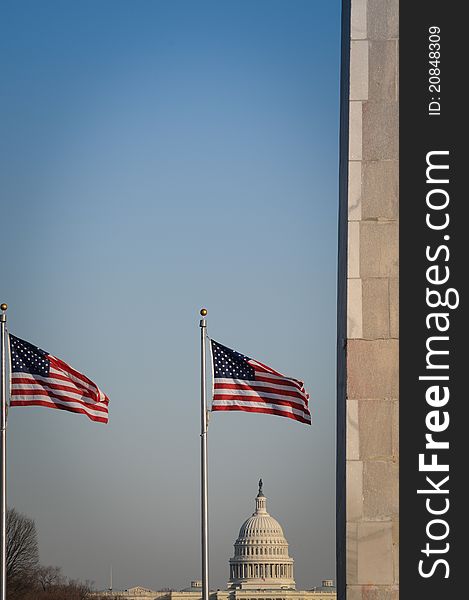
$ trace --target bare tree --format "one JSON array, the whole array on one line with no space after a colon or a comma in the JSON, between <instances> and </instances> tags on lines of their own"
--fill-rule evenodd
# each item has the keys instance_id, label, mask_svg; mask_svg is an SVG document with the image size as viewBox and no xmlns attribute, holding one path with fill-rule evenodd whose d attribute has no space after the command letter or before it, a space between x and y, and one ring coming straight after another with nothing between
<instances>
[{"instance_id":1,"label":"bare tree","mask_svg":"<svg viewBox=\"0 0 469 600\"><path fill-rule=\"evenodd\" d=\"M88 598L91 591L91 584L69 579L63 576L59 567L47 567L39 566L38 546L37 535L34 521L14 509L7 509L7 562L6 567L8 600L84 600Z\"/></svg>"},{"instance_id":2,"label":"bare tree","mask_svg":"<svg viewBox=\"0 0 469 600\"><path fill-rule=\"evenodd\" d=\"M88 582L84 583L69 579L61 575L59 568L53 567L43 568L42 579L42 584L37 579L34 586L22 596L22 600L90 600L91 585Z\"/></svg>"},{"instance_id":3,"label":"bare tree","mask_svg":"<svg viewBox=\"0 0 469 600\"><path fill-rule=\"evenodd\" d=\"M37 535L35 525L33 520L18 512L14 509L7 509L6 527L7 531L6 550L7 557L6 566L8 588L8 596L15 599L20 598L34 585L35 576L39 561Z\"/></svg>"},{"instance_id":4,"label":"bare tree","mask_svg":"<svg viewBox=\"0 0 469 600\"><path fill-rule=\"evenodd\" d=\"M54 586L63 585L65 582L65 578L62 576L60 567L51 567L53 566L45 567L40 566L36 571L36 580L39 587L44 591L46 591L50 588Z\"/></svg>"},{"instance_id":5,"label":"bare tree","mask_svg":"<svg viewBox=\"0 0 469 600\"><path fill-rule=\"evenodd\" d=\"M68 581L64 588L67 593L63 600L85 600L89 598L92 586L88 581L84 583L80 581L76 580L68 580Z\"/></svg>"},{"instance_id":6,"label":"bare tree","mask_svg":"<svg viewBox=\"0 0 469 600\"><path fill-rule=\"evenodd\" d=\"M45 590L38 589L31 597L31 600L87 600L90 596L91 588L89 584L73 580L62 578L62 582L58 583L52 584Z\"/></svg>"}]
</instances>

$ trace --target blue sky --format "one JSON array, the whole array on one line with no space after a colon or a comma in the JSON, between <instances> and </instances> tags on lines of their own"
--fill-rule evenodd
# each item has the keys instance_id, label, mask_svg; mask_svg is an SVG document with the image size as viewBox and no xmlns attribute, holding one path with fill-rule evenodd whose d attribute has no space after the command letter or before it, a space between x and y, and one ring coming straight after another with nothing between
<instances>
[{"instance_id":1,"label":"blue sky","mask_svg":"<svg viewBox=\"0 0 469 600\"><path fill-rule=\"evenodd\" d=\"M199 400L198 309L207 305L209 336L305 382L311 396L312 427L272 416L216 413L210 423L210 522L212 586L225 587L229 559L241 522L251 514L259 477L263 477L269 510L283 525L295 563L296 585L304 590L334 575L335 327L338 185L338 142L340 2L306 0L268 0L10 1L2 0L0 22L0 161L2 249L1 301L8 301L10 331L62 358L97 382L111 398L109 426L88 422L85 417L44 409L12 409L9 418L9 503L36 520L42 563L62 566L65 574L106 585L110 562L114 568L114 586L184 587L199 575Z\"/></svg>"}]
</instances>

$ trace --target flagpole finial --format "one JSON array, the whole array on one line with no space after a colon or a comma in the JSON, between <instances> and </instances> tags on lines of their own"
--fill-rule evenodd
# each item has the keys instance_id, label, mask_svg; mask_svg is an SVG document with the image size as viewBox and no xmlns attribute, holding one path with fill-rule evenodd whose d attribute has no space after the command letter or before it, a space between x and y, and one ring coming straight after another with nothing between
<instances>
[{"instance_id":1,"label":"flagpole finial","mask_svg":"<svg viewBox=\"0 0 469 600\"><path fill-rule=\"evenodd\" d=\"M8 309L8 305L6 303L2 303L0 306L0 308L2 311L6 311Z\"/></svg>"},{"instance_id":2,"label":"flagpole finial","mask_svg":"<svg viewBox=\"0 0 469 600\"><path fill-rule=\"evenodd\" d=\"M208 312L206 308L202 308L200 311L200 315L204 317L208 314Z\"/></svg>"}]
</instances>

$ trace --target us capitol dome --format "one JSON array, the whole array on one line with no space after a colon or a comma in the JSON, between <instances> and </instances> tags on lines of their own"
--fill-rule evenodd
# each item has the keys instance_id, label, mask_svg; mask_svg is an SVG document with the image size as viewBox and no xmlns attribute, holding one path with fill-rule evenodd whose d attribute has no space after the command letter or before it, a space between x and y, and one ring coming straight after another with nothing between
<instances>
[{"instance_id":1,"label":"us capitol dome","mask_svg":"<svg viewBox=\"0 0 469 600\"><path fill-rule=\"evenodd\" d=\"M295 589L295 582L293 576L293 560L288 553L288 544L280 524L267 512L266 505L267 500L262 489L262 478L259 482L259 491L255 500L255 511L241 526L238 537L234 545L234 555L230 560L230 579L228 583L228 589Z\"/></svg>"},{"instance_id":2,"label":"us capitol dome","mask_svg":"<svg viewBox=\"0 0 469 600\"><path fill-rule=\"evenodd\" d=\"M230 578L226 589L209 590L209 600L337 600L337 595L333 580L323 580L321 586L306 590L296 590L293 572L293 561L288 552L288 544L280 524L267 511L266 504L267 500L262 489L262 480L260 480L258 493L255 499L255 511L242 525L234 545L234 555L229 561ZM173 590L154 591L140 586L120 591L110 589L106 591L92 593L90 597L102 600L202 600L202 581L193 579L190 586L179 591Z\"/></svg>"}]
</instances>

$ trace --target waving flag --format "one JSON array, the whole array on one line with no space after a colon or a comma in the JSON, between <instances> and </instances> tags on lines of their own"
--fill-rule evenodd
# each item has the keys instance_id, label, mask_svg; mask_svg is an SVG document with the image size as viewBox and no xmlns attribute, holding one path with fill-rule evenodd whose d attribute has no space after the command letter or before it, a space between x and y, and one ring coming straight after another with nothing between
<instances>
[{"instance_id":1,"label":"waving flag","mask_svg":"<svg viewBox=\"0 0 469 600\"><path fill-rule=\"evenodd\" d=\"M10 334L11 380L11 397L10 406L42 406L70 411L87 415L91 420L106 423L108 422L108 397L88 378L51 354L25 341Z\"/></svg>"},{"instance_id":2,"label":"waving flag","mask_svg":"<svg viewBox=\"0 0 469 600\"><path fill-rule=\"evenodd\" d=\"M286 376L255 360L211 340L211 347L213 370L213 394L212 411L240 411L266 413L291 418L311 425L311 417L308 406L309 395L305 390L303 382Z\"/></svg>"}]
</instances>

